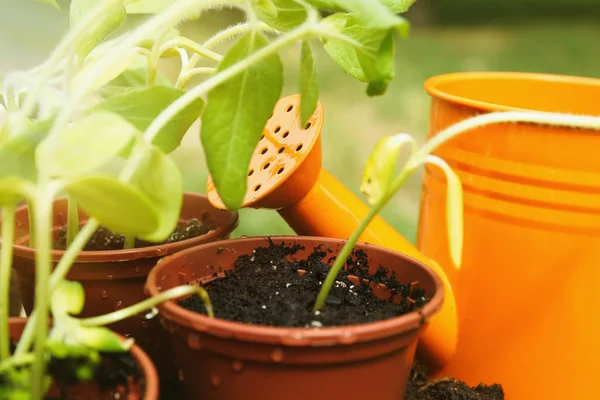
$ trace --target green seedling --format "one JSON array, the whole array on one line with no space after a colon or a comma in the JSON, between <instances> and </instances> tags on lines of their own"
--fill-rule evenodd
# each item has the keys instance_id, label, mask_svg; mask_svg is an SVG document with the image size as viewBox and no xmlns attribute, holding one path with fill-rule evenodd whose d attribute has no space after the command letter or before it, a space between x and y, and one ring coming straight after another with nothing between
<instances>
[{"instance_id":1,"label":"green seedling","mask_svg":"<svg viewBox=\"0 0 600 400\"><path fill-rule=\"evenodd\" d=\"M368 214L353 233L338 255L321 288L313 308L316 312L323 307L336 277L345 265L357 241L369 224L407 180L420 166L429 164L438 168L444 173L447 183L446 207L447 229L450 257L456 267L460 268L463 249L463 189L459 178L446 162L432 153L445 143L459 135L491 124L514 123L531 123L552 126L560 126L584 129L600 130L600 117L572 115L557 113L526 111L509 111L505 112L495 112L472 117L444 129L419 148L413 137L407 134L401 134L383 138L375 147L366 163L360 189L366 196L371 208ZM397 171L402 147L409 147L408 158Z\"/></svg>"},{"instance_id":2,"label":"green seedling","mask_svg":"<svg viewBox=\"0 0 600 400\"><path fill-rule=\"evenodd\" d=\"M193 294L201 295L210 317L213 313L207 293L199 286L183 286L114 313L89 319L76 318L84 303L81 287L64 279L79 254L100 225L126 236L126 247L133 247L135 237L155 243L167 238L178 222L183 192L181 174L167 154L178 147L184 135L199 117L202 123L201 138L209 169L219 193L228 209L238 209L246 190L246 173L252 153L283 87L283 67L278 51L297 44L302 58L300 83L302 125L314 111L318 97L318 78L312 47L321 42L329 56L349 74L367 84L367 95L382 95L394 74L394 40L407 34L408 22L396 13L404 13L413 1L401 0L71 0L70 5L70 30L43 63L29 70L13 72L4 77L0 99L5 112L0 123L0 205L2 209L2 245L0 257L0 398L42 398L51 381L47 369L48 359L82 355L87 360L76 373L83 380L91 378L101 352L127 351L132 342L122 341L103 326L148 310L161 302ZM30 219L30 246L35 248L35 307L15 350L11 355L8 331L8 299L16 204L27 201ZM201 21L204 11L225 6L239 8L246 14L246 21L218 32L202 44L181 35L178 28L184 20ZM68 197L67 249L53 270L51 261L53 204L58 195ZM182 66L174 84L158 71L159 60L178 56ZM130 13L149 14L137 27L126 30L122 24ZM120 158L123 166L115 175L105 167ZM217 44L231 43L224 55L214 51ZM91 217L80 227L79 209ZM200 83L190 88L191 78L200 78ZM323 18L319 10L326 9L330 16ZM57 7L55 0L41 0Z\"/></svg>"}]
</instances>

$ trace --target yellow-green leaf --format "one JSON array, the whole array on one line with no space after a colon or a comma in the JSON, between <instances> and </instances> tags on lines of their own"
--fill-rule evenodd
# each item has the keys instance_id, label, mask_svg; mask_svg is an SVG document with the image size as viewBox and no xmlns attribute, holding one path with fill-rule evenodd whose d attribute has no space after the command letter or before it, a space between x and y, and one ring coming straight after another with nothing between
<instances>
[{"instance_id":1,"label":"yellow-green leaf","mask_svg":"<svg viewBox=\"0 0 600 400\"><path fill-rule=\"evenodd\" d=\"M85 35L78 40L76 46L80 61L83 60L95 46L102 42L107 36L121 26L125 20L127 12L124 5L120 2L115 2L110 9L105 10L101 17L89 26L86 30ZM71 0L70 7L70 23L72 27L79 23L84 16L100 3L98 0Z\"/></svg>"},{"instance_id":2,"label":"yellow-green leaf","mask_svg":"<svg viewBox=\"0 0 600 400\"><path fill-rule=\"evenodd\" d=\"M86 62L82 68L75 74L70 84L72 90L81 86L85 87L88 91L93 92L104 86L120 75L129 68L137 54L136 50L131 50L120 57L108 67L101 71L98 75L94 69L96 62Z\"/></svg>"},{"instance_id":3,"label":"yellow-green leaf","mask_svg":"<svg viewBox=\"0 0 600 400\"><path fill-rule=\"evenodd\" d=\"M180 172L174 161L155 146L152 146L145 154L136 174L133 179L133 183L137 185L148 197L152 203L159 217L157 228L151 233L144 235L139 235L141 239L152 242L159 242L165 240L173 231L176 227L179 220L183 197L183 184Z\"/></svg>"},{"instance_id":4,"label":"yellow-green leaf","mask_svg":"<svg viewBox=\"0 0 600 400\"><path fill-rule=\"evenodd\" d=\"M128 339L123 341L113 332L109 329L104 327L86 327L78 325L73 333L73 338L79 343L89 348L104 352L124 352L129 350L134 343L133 339Z\"/></svg>"},{"instance_id":5,"label":"yellow-green leaf","mask_svg":"<svg viewBox=\"0 0 600 400\"><path fill-rule=\"evenodd\" d=\"M463 243L463 192L462 185L458 176L444 160L436 156L428 155L423 162L435 165L441 169L446 177L447 185L446 208L448 239L451 258L456 267L460 268L462 259Z\"/></svg>"},{"instance_id":6,"label":"yellow-green leaf","mask_svg":"<svg viewBox=\"0 0 600 400\"><path fill-rule=\"evenodd\" d=\"M37 0L51 5L57 10L60 10L60 6L59 5L56 1L57 0Z\"/></svg>"},{"instance_id":7,"label":"yellow-green leaf","mask_svg":"<svg viewBox=\"0 0 600 400\"><path fill-rule=\"evenodd\" d=\"M97 219L102 226L119 233L132 236L140 236L152 233L159 227L159 216L150 198L138 188L123 183L113 177L102 175L95 175L72 180L67 184L67 192L85 212Z\"/></svg>"},{"instance_id":8,"label":"yellow-green leaf","mask_svg":"<svg viewBox=\"0 0 600 400\"><path fill-rule=\"evenodd\" d=\"M52 305L53 313L66 313L75 315L80 313L83 308L85 300L85 294L82 284L76 281L69 281L63 280L55 289L52 295Z\"/></svg>"},{"instance_id":9,"label":"yellow-green leaf","mask_svg":"<svg viewBox=\"0 0 600 400\"><path fill-rule=\"evenodd\" d=\"M98 111L86 116L71 126L52 136L47 137L36 150L36 159L37 167L50 177L73 177L85 174L103 165L115 156L130 143L138 131L135 127L117 114L105 111Z\"/></svg>"},{"instance_id":10,"label":"yellow-green leaf","mask_svg":"<svg viewBox=\"0 0 600 400\"><path fill-rule=\"evenodd\" d=\"M285 32L290 30L302 24L307 19L307 12L305 7L293 0L255 0L255 4L254 7L259 18L269 26L277 30Z\"/></svg>"},{"instance_id":11,"label":"yellow-green leaf","mask_svg":"<svg viewBox=\"0 0 600 400\"><path fill-rule=\"evenodd\" d=\"M400 153L405 144L410 144L410 156L416 151L416 142L410 135L404 134L393 135L382 139L378 142L368 158L365 165L360 189L362 193L366 195L369 205L376 205L387 193L395 176Z\"/></svg>"}]
</instances>

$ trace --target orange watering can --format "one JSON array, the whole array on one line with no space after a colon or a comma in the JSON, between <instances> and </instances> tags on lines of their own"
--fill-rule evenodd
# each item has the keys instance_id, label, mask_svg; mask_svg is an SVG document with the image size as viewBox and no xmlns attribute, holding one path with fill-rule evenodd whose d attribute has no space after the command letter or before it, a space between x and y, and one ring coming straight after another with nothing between
<instances>
[{"instance_id":1,"label":"orange watering can","mask_svg":"<svg viewBox=\"0 0 600 400\"><path fill-rule=\"evenodd\" d=\"M345 239L349 237L368 213L369 207L325 170L321 166L321 133L324 117L322 105L318 105L317 109L305 126L300 126L300 97L296 95L281 99L275 107L274 111L263 132L263 136L252 158L248 172L248 188L243 207L276 209L297 234ZM425 263L437 272L444 282L445 298L442 310L431 320L423 334L419 349L420 357L432 368L440 367L450 360L455 350L457 337L457 323L456 306L452 288L440 266L420 253L414 246L381 218L377 217L372 221L359 240L389 248L408 255ZM225 208L209 178L207 189L208 198L216 208Z\"/></svg>"}]
</instances>

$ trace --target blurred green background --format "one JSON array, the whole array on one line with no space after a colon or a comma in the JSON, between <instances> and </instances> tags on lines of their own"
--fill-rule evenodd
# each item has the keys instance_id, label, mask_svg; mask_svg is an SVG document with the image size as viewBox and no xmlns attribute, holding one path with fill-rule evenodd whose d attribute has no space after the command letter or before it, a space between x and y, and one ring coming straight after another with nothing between
<instances>
[{"instance_id":1,"label":"blurred green background","mask_svg":"<svg viewBox=\"0 0 600 400\"><path fill-rule=\"evenodd\" d=\"M347 76L321 51L318 55L321 89L321 100L325 109L325 123L323 131L323 165L357 195L364 161L376 142L384 136L401 132L411 133L422 142L428 130L429 98L422 88L426 78L447 72L493 70L540 72L600 77L600 0L419 0L405 16L414 24L409 39L397 44L397 77L384 97L368 98L365 93L365 85ZM31 66L43 59L68 28L67 1L60 1L64 11L58 12L37 0L0 0L0 73ZM419 208L421 176L419 172L384 210L383 215L390 223L411 240L415 239ZM184 174L186 190L204 192L207 172L197 134L190 132L173 156ZM280 234L292 232L275 211L246 209L241 211L241 224L233 236ZM241 19L241 14L231 11L207 13L201 20L186 23L181 29L199 39ZM298 84L299 48L293 47L281 52L286 69L286 83L283 95L296 93ZM177 63L166 62L162 67L171 77L177 69Z\"/></svg>"}]
</instances>

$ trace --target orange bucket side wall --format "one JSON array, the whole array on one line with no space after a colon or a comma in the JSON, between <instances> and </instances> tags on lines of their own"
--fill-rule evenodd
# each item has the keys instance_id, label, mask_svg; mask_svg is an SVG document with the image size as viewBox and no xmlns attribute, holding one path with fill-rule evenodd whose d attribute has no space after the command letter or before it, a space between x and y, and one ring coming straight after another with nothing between
<instances>
[{"instance_id":1,"label":"orange bucket side wall","mask_svg":"<svg viewBox=\"0 0 600 400\"><path fill-rule=\"evenodd\" d=\"M586 131L538 126L529 124L497 124L470 132L445 144L436 154L446 160L462 180L465 193L465 234L463 263L459 271L453 268L449 258L445 219L445 180L434 168L425 170L417 246L426 256L439 262L447 273L456 299L458 314L458 340L456 353L440 374L458 377L471 385L496 382L503 385L507 400L536 399L597 398L596 389L581 382L598 381L600 373L594 362L600 358L600 319L597 314L600 307L600 190L600 134ZM600 114L600 102L590 103L592 98L600 99L600 81L530 74L476 74L453 74L434 79L426 85L433 97L431 113L431 136L448 126L478 113L522 107L541 110ZM581 96L578 103L571 96Z\"/></svg>"}]
</instances>

